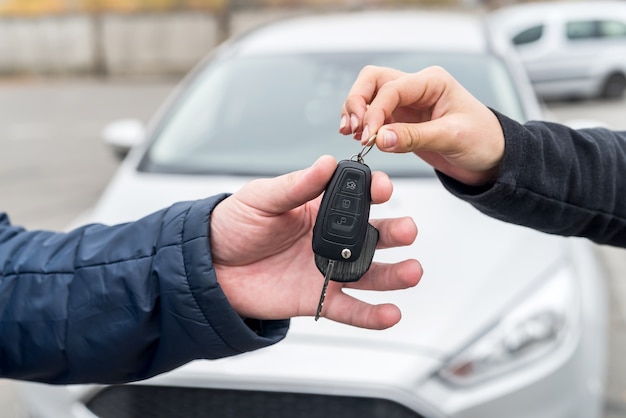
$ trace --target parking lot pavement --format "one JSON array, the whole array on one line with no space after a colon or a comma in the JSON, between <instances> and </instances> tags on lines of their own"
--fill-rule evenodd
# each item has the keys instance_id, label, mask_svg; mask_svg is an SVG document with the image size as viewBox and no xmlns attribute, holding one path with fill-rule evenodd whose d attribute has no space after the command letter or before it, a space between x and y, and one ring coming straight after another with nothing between
<instances>
[{"instance_id":1,"label":"parking lot pavement","mask_svg":"<svg viewBox=\"0 0 626 418\"><path fill-rule=\"evenodd\" d=\"M0 196L3 211L9 213L13 223L31 228L63 228L79 214L93 204L119 163L99 139L100 131L107 123L119 118L132 117L147 121L178 80L97 80L91 79L69 80L55 80L22 79L0 81Z\"/></svg>"},{"instance_id":2,"label":"parking lot pavement","mask_svg":"<svg viewBox=\"0 0 626 418\"><path fill-rule=\"evenodd\" d=\"M31 229L61 229L93 204L113 174L119 162L101 143L98 132L109 122L119 118L134 117L147 121L174 86L177 80L95 80L91 79L71 80L0 80L0 210L8 212L13 222ZM612 278L609 284L611 298L610 349L606 418L626 417L626 359L623 355L626 351L626 250L598 247ZM559 121L578 119L596 119L618 129L626 129L626 121L623 117L626 101L620 102L589 102L548 104L549 109ZM0 380L0 417L5 418L21 418L20 406L13 393L9 381Z\"/></svg>"}]
</instances>

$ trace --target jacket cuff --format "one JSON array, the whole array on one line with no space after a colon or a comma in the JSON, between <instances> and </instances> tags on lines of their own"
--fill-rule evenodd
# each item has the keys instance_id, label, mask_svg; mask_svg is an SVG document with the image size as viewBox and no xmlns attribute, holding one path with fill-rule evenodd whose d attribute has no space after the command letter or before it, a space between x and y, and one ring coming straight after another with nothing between
<instances>
[{"instance_id":1,"label":"jacket cuff","mask_svg":"<svg viewBox=\"0 0 626 418\"><path fill-rule=\"evenodd\" d=\"M516 162L524 158L517 158L524 153L520 141L511 141L510 138L520 137L523 133L523 126L517 122L505 116L494 109L490 109L498 119L504 135L505 147L498 175L493 182L479 186L473 186L462 183L445 174L435 170L436 174L443 185L447 190L455 196L472 204L480 209L483 207L488 207L502 199L503 195L503 189L508 190L516 184L516 175L518 168Z\"/></svg>"},{"instance_id":2,"label":"jacket cuff","mask_svg":"<svg viewBox=\"0 0 626 418\"><path fill-rule=\"evenodd\" d=\"M183 254L187 271L187 278L191 292L207 323L223 343L223 351L219 356L228 356L258 349L271 345L283 339L286 335L290 323L289 319L264 321L245 319L239 316L233 308L219 285L213 265L211 254L209 237L210 227L210 216L216 205L229 195L224 194L192 203L184 222L183 231Z\"/></svg>"}]
</instances>

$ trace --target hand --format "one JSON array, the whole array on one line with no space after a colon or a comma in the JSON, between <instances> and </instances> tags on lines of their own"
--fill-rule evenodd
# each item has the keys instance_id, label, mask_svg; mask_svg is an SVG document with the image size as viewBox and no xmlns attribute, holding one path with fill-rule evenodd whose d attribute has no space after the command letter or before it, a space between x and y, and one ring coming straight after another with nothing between
<instances>
[{"instance_id":1,"label":"hand","mask_svg":"<svg viewBox=\"0 0 626 418\"><path fill-rule=\"evenodd\" d=\"M337 164L333 157L323 156L312 167L275 178L254 180L218 205L212 214L210 235L213 261L219 283L233 307L241 316L259 319L281 319L299 316L315 316L324 279L315 264L312 248L312 231L320 201L320 196L332 176ZM370 290L396 290L415 286L421 278L422 268L415 259L392 264L372 263L370 269L359 281L352 283L330 282L322 314L329 319L363 328L385 329L400 321L401 313L395 305L385 304L374 306L343 293L342 287ZM416 239L417 229L412 219L408 218L369 220L380 232L378 248L409 245ZM381 203L390 199L393 185L384 173L373 172L371 194L373 203Z\"/></svg>"},{"instance_id":2,"label":"hand","mask_svg":"<svg viewBox=\"0 0 626 418\"><path fill-rule=\"evenodd\" d=\"M438 170L468 185L482 185L491 182L497 174L504 150L504 137L500 124L493 112L475 98L448 73L440 67L431 67L417 73L409 74L387 68L368 66L363 69L354 84L343 106L340 132L347 135L353 134L363 142L373 133L377 133L376 144L381 151L398 153L413 152Z\"/></svg>"}]
</instances>

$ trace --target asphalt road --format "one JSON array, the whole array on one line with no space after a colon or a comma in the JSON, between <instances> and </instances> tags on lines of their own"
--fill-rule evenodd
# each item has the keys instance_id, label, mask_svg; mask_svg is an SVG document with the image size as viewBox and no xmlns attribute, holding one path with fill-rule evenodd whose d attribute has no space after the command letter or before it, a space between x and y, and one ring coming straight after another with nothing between
<instances>
[{"instance_id":1,"label":"asphalt road","mask_svg":"<svg viewBox=\"0 0 626 418\"><path fill-rule=\"evenodd\" d=\"M119 162L100 141L99 133L106 123L119 118L134 117L147 121L174 86L177 80L167 79L118 80L108 81L88 79L72 80L0 79L0 210L8 212L13 223L32 229L49 229L60 230L93 204L114 172ZM611 298L611 326L610 360L605 418L626 417L626 360L622 354L626 352L626 277L626 254L624 250L605 247L597 247L611 273L609 285ZM548 108L555 120L592 119L618 129L626 129L626 100L619 102L603 102L549 103ZM13 395L10 381L0 380L0 413L3 418L18 418L23 411Z\"/></svg>"}]
</instances>

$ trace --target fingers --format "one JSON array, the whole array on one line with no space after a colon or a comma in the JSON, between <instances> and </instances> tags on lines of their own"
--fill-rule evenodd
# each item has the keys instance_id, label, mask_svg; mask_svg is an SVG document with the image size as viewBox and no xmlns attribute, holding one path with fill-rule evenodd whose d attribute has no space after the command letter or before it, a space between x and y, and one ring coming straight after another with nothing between
<instances>
[{"instance_id":1,"label":"fingers","mask_svg":"<svg viewBox=\"0 0 626 418\"><path fill-rule=\"evenodd\" d=\"M339 322L367 329L386 329L396 324L401 318L401 313L398 307L392 304L372 305L337 290L327 296L322 315L327 318ZM417 285L422 275L421 265L415 260L407 260L401 263L387 264L373 263L367 274L357 282L343 284L339 283L331 283L331 286L380 291L406 289Z\"/></svg>"},{"instance_id":2,"label":"fingers","mask_svg":"<svg viewBox=\"0 0 626 418\"><path fill-rule=\"evenodd\" d=\"M410 245L414 242L417 236L417 227L413 219L409 217L401 217L403 218L383 219L373 219L369 222L379 231L379 240L377 246L378 249L390 248L395 247Z\"/></svg>"},{"instance_id":3,"label":"fingers","mask_svg":"<svg viewBox=\"0 0 626 418\"><path fill-rule=\"evenodd\" d=\"M388 201L391 197L393 190L393 186L391 181L388 175L383 172L376 171L372 173L371 195L372 203L377 204L383 203Z\"/></svg>"},{"instance_id":4,"label":"fingers","mask_svg":"<svg viewBox=\"0 0 626 418\"><path fill-rule=\"evenodd\" d=\"M401 318L401 313L399 308L392 304L371 305L344 293L334 294L332 300L326 302L323 316L331 320L361 328L380 330L389 328L398 323Z\"/></svg>"},{"instance_id":5,"label":"fingers","mask_svg":"<svg viewBox=\"0 0 626 418\"><path fill-rule=\"evenodd\" d=\"M319 158L311 167L269 179L258 179L251 182L237 193L240 199L244 201L250 206L267 213L280 214L300 206L320 195L330 180L337 164L332 156L327 155Z\"/></svg>"},{"instance_id":6,"label":"fingers","mask_svg":"<svg viewBox=\"0 0 626 418\"><path fill-rule=\"evenodd\" d=\"M452 143L442 140L449 137L453 141L458 137L456 133L450 131L450 126L443 127L437 119L449 110L441 99L446 94L463 89L450 74L440 67L430 67L414 74L408 74L392 69L369 66L361 71L351 90L342 110L342 119L348 114L354 121L349 130L345 127L339 131L346 134L362 130L361 140L366 141L370 133L378 133L376 144L382 150L390 152L406 152L427 151L448 152ZM399 112L403 116L399 122L407 122L392 125L398 118L393 116Z\"/></svg>"},{"instance_id":7,"label":"fingers","mask_svg":"<svg viewBox=\"0 0 626 418\"><path fill-rule=\"evenodd\" d=\"M451 90L451 86L457 87L457 83L446 71L439 67L430 67L417 73L409 74L390 69L370 66L363 70L355 82L351 91L344 105L342 116L346 114L355 116L358 120L357 129L361 129L363 133L360 140L365 141L370 133L378 132L377 145L393 152L417 151L416 146L424 145L436 139L437 129L425 127L424 131L414 131L417 125L408 125L400 132L393 130L379 130L383 125L392 123L398 118L393 116L398 112L403 113L402 122L425 122L436 117L433 113L437 111L436 106L446 92ZM401 146L394 148L398 137L401 141ZM396 142L392 144L393 138L391 134L395 134ZM387 132L387 139L382 135Z\"/></svg>"},{"instance_id":8,"label":"fingers","mask_svg":"<svg viewBox=\"0 0 626 418\"><path fill-rule=\"evenodd\" d=\"M350 91L342 109L342 113L339 132L346 135L353 134L363 131L363 126L362 122L368 106L373 100L381 86L396 78L400 77L405 74L394 69L371 66L366 66L361 71ZM376 114L375 118L380 118L378 127L384 123L384 115ZM368 132L364 132L358 136L367 140ZM373 133L377 130L370 130L369 132Z\"/></svg>"},{"instance_id":9,"label":"fingers","mask_svg":"<svg viewBox=\"0 0 626 418\"><path fill-rule=\"evenodd\" d=\"M392 304L372 305L342 292L340 288L350 288L364 290L384 291L406 289L416 286L419 282L423 273L421 265L415 260L406 260L402 262L393 264L373 263L368 272L359 281L350 283L330 283L336 288L327 296L322 316L335 321L367 329L386 329L396 324L401 318L401 313L398 307Z\"/></svg>"},{"instance_id":10,"label":"fingers","mask_svg":"<svg viewBox=\"0 0 626 418\"><path fill-rule=\"evenodd\" d=\"M423 274L423 270L421 264L416 260L412 259L403 261L399 263L389 264L376 262L371 265L369 270L359 281L347 283L343 287L363 290L386 291L406 289L414 287L419 283Z\"/></svg>"},{"instance_id":11,"label":"fingers","mask_svg":"<svg viewBox=\"0 0 626 418\"><path fill-rule=\"evenodd\" d=\"M430 67L417 73L402 75L380 87L375 97L369 105L368 110L364 115L362 124L373 132L378 132L383 123L391 123L396 120L390 120L389 115L397 114L399 108L405 110L400 111L402 122L410 122L417 123L424 122L440 117L446 109L440 109L442 97L454 90L457 85L456 81L446 71L439 67Z\"/></svg>"}]
</instances>

